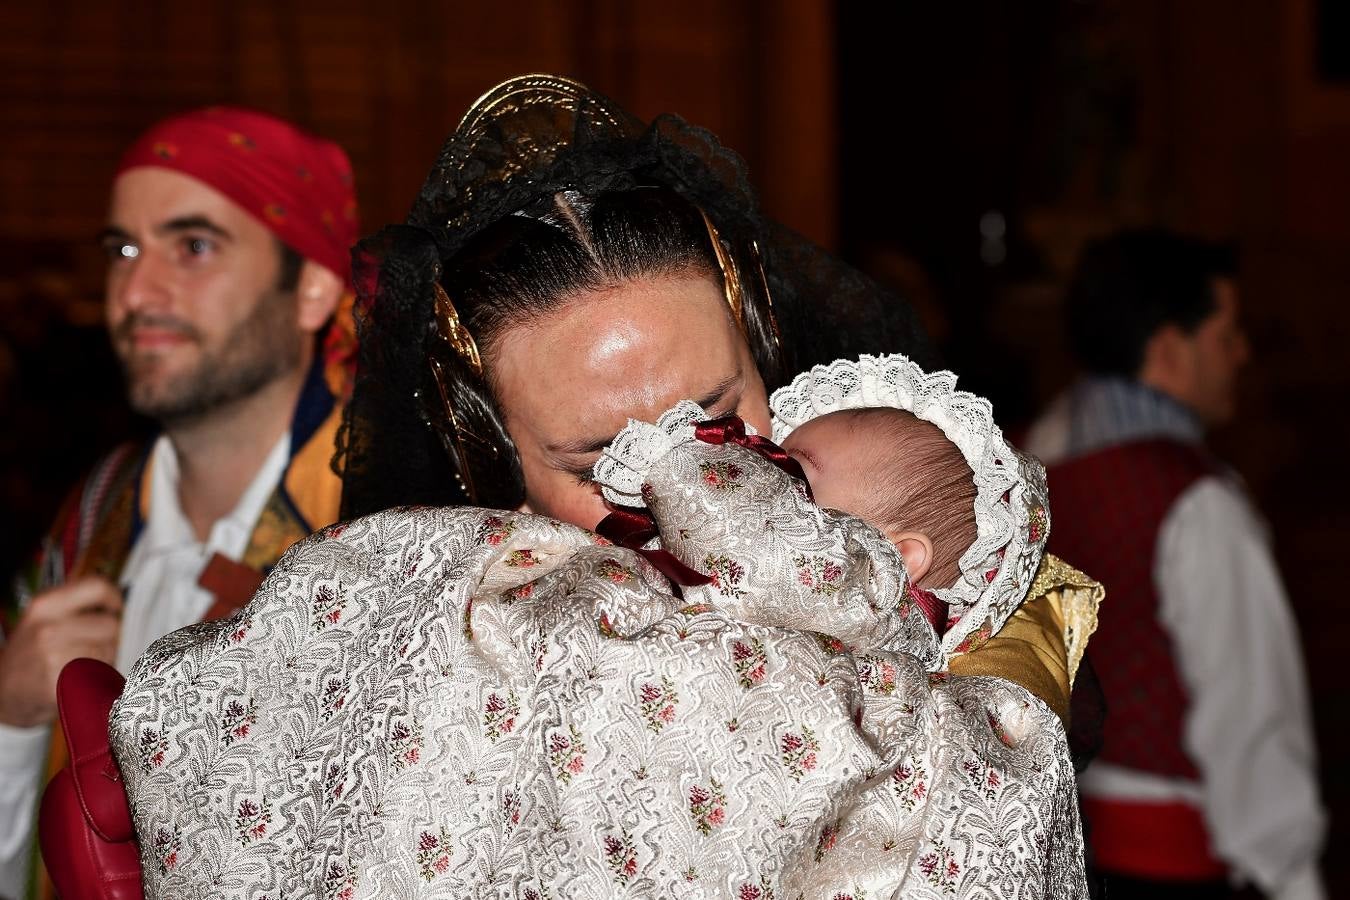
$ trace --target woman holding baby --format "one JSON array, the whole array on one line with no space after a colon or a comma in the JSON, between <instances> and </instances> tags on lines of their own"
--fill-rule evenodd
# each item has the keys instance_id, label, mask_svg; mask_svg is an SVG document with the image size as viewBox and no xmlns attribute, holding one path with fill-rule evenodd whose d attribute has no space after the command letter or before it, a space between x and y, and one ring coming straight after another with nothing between
<instances>
[{"instance_id":1,"label":"woman holding baby","mask_svg":"<svg viewBox=\"0 0 1350 900\"><path fill-rule=\"evenodd\" d=\"M123 703L122 770L132 743L166 740L175 677L256 730L287 720L295 763L253 796L264 762L227 743L168 764L200 775L241 818L233 838L191 838L203 865L259 872L257 860L321 873L325 892L364 897L400 866L377 842L312 866L327 826L375 802L417 822L405 842L409 882L428 895L465 896L506 884L512 897L547 897L550 884L630 896L957 896L1083 896L1082 844L1061 720L1098 594L1090 581L1042 553L1047 525L1039 469L1004 444L986 407L904 359L884 358L811 371L769 402L769 394L812 366L870 351L899 351L925 367L933 360L908 308L850 269L761 217L740 161L711 135L670 116L646 126L577 83L545 75L509 80L478 101L446 145L406 224L385 229L357 250L363 361L343 432L344 518L370 517L317 537L286 559L236 623L164 639L132 676ZM938 425L974 473L974 552L952 554L933 529L895 532L822 513L810 495L819 442L796 441L804 471L755 435L784 436L828 409L892 406ZM147 873L162 842L180 859L188 826L149 762L128 781ZM728 584L786 575L771 596L807 598L789 615ZM575 527L600 531L656 563L676 585L600 548ZM616 530L608 499L657 512L651 531ZM547 773L505 752L536 721ZM545 866L518 836L531 828L570 849ZM369 627L338 650L311 649L362 614ZM408 504L519 510L534 517L477 512L381 511ZM267 608L317 610L309 637ZM736 552L751 545L788 560L779 574ZM728 484L740 480L753 498L719 519ZM176 748L220 724L209 715L168 741ZM461 678L472 657L493 685L480 690ZM390 669L372 682L354 646ZM436 807L448 771L456 773L455 803ZM449 615L458 616L449 632L411 624ZM956 587L931 579L962 558ZM477 579L458 614L448 592ZM578 837L568 831L611 816L607 829ZM631 693L633 713L596 713ZM723 526L715 548L699 534L714 518ZM251 679L262 686L244 699L223 696ZM777 803L785 812L761 823L754 815ZM252 640L274 645L241 663ZM306 745L332 747L303 765ZM175 883L160 858L159 887ZM595 606L597 625L572 610ZM668 460L688 457L687 479Z\"/></svg>"},{"instance_id":2,"label":"woman holding baby","mask_svg":"<svg viewBox=\"0 0 1350 900\"><path fill-rule=\"evenodd\" d=\"M598 455L631 418L652 422L680 399L694 399L712 418L734 414L765 435L770 433L768 394L802 370L864 351L899 350L926 367L934 359L910 309L849 268L761 217L741 161L709 134L668 116L647 127L587 89L560 79L528 76L498 87L476 105L447 144L408 221L366 242L360 255L368 287L365 367L348 416L345 518L404 503L469 502L478 506L526 510L594 530L610 511L591 475ZM1060 619L1048 598L1033 599L985 649L953 660L952 672L999 675L1019 681L1063 717L1069 687Z\"/></svg>"}]
</instances>

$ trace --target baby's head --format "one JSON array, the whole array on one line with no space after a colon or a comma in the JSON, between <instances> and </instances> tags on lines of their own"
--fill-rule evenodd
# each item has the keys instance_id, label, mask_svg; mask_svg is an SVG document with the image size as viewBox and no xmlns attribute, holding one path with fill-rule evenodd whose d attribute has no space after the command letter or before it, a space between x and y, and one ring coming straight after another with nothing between
<instances>
[{"instance_id":1,"label":"baby's head","mask_svg":"<svg viewBox=\"0 0 1350 900\"><path fill-rule=\"evenodd\" d=\"M977 538L974 475L958 447L936 426L906 411L888 407L843 410L819 416L795 428L783 442L784 449L801 463L817 503L854 515L885 533L901 553L913 583L924 589L948 588L960 578L959 559Z\"/></svg>"}]
</instances>

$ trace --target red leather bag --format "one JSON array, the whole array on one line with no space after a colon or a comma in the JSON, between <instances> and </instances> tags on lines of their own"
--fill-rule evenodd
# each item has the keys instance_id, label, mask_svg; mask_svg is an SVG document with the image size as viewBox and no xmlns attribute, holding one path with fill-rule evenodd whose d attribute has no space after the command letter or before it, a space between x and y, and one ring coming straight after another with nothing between
<instances>
[{"instance_id":1,"label":"red leather bag","mask_svg":"<svg viewBox=\"0 0 1350 900\"><path fill-rule=\"evenodd\" d=\"M39 839L44 862L58 896L67 900L143 900L143 891L139 849L121 776L110 749L108 724L111 707L123 689L124 679L112 666L84 657L68 663L58 677L57 695L60 720L69 751L70 763L51 780L44 794L39 815Z\"/></svg>"}]
</instances>

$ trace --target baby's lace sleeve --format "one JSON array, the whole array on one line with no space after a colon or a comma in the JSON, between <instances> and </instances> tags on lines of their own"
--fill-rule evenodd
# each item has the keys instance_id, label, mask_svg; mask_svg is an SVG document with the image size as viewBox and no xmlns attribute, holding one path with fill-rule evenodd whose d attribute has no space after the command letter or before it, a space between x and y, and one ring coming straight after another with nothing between
<instances>
[{"instance_id":1,"label":"baby's lace sleeve","mask_svg":"<svg viewBox=\"0 0 1350 900\"><path fill-rule=\"evenodd\" d=\"M881 534L855 517L823 509L811 500L806 483L788 474L759 452L730 439L718 444L699 438L697 424L707 416L696 404L685 401L651 424L631 421L603 453L594 474L611 504L648 507L660 532L662 547L690 567L711 577L711 585L684 591L691 600L701 600L742 622L818 632L855 649L892 649L911 653L934 669L940 658L934 631L910 595L902 558Z\"/></svg>"}]
</instances>

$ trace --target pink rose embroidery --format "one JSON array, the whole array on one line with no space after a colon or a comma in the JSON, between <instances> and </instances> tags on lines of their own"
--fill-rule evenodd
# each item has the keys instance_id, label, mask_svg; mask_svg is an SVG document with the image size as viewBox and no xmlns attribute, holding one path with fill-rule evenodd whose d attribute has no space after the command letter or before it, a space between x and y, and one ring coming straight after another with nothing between
<instances>
[{"instance_id":1,"label":"pink rose embroidery","mask_svg":"<svg viewBox=\"0 0 1350 900\"><path fill-rule=\"evenodd\" d=\"M438 835L422 830L418 841L417 860L420 872L425 881L430 882L449 869L452 852L450 834L446 828L440 827Z\"/></svg>"},{"instance_id":2,"label":"pink rose embroidery","mask_svg":"<svg viewBox=\"0 0 1350 900\"><path fill-rule=\"evenodd\" d=\"M744 471L737 465L727 461L718 460L701 462L699 465L700 479L709 487L716 491L723 492L729 492L738 489L741 485L740 479Z\"/></svg>"},{"instance_id":3,"label":"pink rose embroidery","mask_svg":"<svg viewBox=\"0 0 1350 900\"><path fill-rule=\"evenodd\" d=\"M238 644L242 642L247 635L248 631L252 624L252 617L245 616L238 621L236 625L231 631L229 635L229 643Z\"/></svg>"},{"instance_id":4,"label":"pink rose embroidery","mask_svg":"<svg viewBox=\"0 0 1350 900\"><path fill-rule=\"evenodd\" d=\"M237 836L242 844L246 845L265 836L267 831L267 826L272 822L272 813L265 803L261 804L248 799L240 800L235 817L235 824Z\"/></svg>"},{"instance_id":5,"label":"pink rose embroidery","mask_svg":"<svg viewBox=\"0 0 1350 900\"><path fill-rule=\"evenodd\" d=\"M838 835L838 821L827 825L823 828L816 847L814 857L817 862L820 862L823 858L836 844Z\"/></svg>"},{"instance_id":6,"label":"pink rose embroidery","mask_svg":"<svg viewBox=\"0 0 1350 900\"><path fill-rule=\"evenodd\" d=\"M664 726L674 721L676 709L679 700L672 681L668 676L663 676L659 686L645 682L640 689L640 708L649 728L655 732L660 732Z\"/></svg>"},{"instance_id":7,"label":"pink rose embroidery","mask_svg":"<svg viewBox=\"0 0 1350 900\"><path fill-rule=\"evenodd\" d=\"M518 701L514 692L508 692L506 699L494 692L489 694L485 705L484 724L488 738L495 743L502 734L509 734L514 728L515 720L519 713Z\"/></svg>"},{"instance_id":8,"label":"pink rose embroidery","mask_svg":"<svg viewBox=\"0 0 1350 900\"><path fill-rule=\"evenodd\" d=\"M817 753L820 748L813 731L809 726L803 725L800 734L785 731L780 741L781 756L784 765L793 779L799 781L808 772L815 769L817 765Z\"/></svg>"},{"instance_id":9,"label":"pink rose embroidery","mask_svg":"<svg viewBox=\"0 0 1350 900\"><path fill-rule=\"evenodd\" d=\"M963 762L962 768L972 787L984 794L985 798L992 801L995 797L1001 784L1001 777L993 768L985 766L981 761L974 759L968 759Z\"/></svg>"},{"instance_id":10,"label":"pink rose embroidery","mask_svg":"<svg viewBox=\"0 0 1350 900\"><path fill-rule=\"evenodd\" d=\"M570 737L555 733L549 739L549 752L550 760L556 775L563 784L570 783L571 778L584 770L584 756L587 750L575 726L569 726Z\"/></svg>"},{"instance_id":11,"label":"pink rose embroidery","mask_svg":"<svg viewBox=\"0 0 1350 900\"><path fill-rule=\"evenodd\" d=\"M705 836L710 834L713 829L724 824L726 815L725 809L726 799L723 787L716 779L711 779L707 787L696 784L690 787L689 798L690 813L699 832Z\"/></svg>"},{"instance_id":12,"label":"pink rose embroidery","mask_svg":"<svg viewBox=\"0 0 1350 900\"><path fill-rule=\"evenodd\" d=\"M335 801L340 798L345 787L345 780L341 766L336 763L330 763L323 780L324 793Z\"/></svg>"},{"instance_id":13,"label":"pink rose embroidery","mask_svg":"<svg viewBox=\"0 0 1350 900\"><path fill-rule=\"evenodd\" d=\"M504 562L506 566L514 568L532 568L539 564L540 560L535 555L536 550L530 549L520 549L511 552L507 557Z\"/></svg>"},{"instance_id":14,"label":"pink rose embroidery","mask_svg":"<svg viewBox=\"0 0 1350 900\"><path fill-rule=\"evenodd\" d=\"M817 641L823 651L830 656L840 655L849 651L849 647L837 638L821 634L816 634Z\"/></svg>"},{"instance_id":15,"label":"pink rose embroidery","mask_svg":"<svg viewBox=\"0 0 1350 900\"><path fill-rule=\"evenodd\" d=\"M489 546L498 546L505 542L516 530L516 525L514 521L507 521L498 516L490 516L480 525L476 537L477 543Z\"/></svg>"},{"instance_id":16,"label":"pink rose embroidery","mask_svg":"<svg viewBox=\"0 0 1350 900\"><path fill-rule=\"evenodd\" d=\"M745 575L744 566L724 555L717 555L709 554L704 558L703 565L713 587L729 598L741 598L744 594L744 589L741 583Z\"/></svg>"},{"instance_id":17,"label":"pink rose embroidery","mask_svg":"<svg viewBox=\"0 0 1350 900\"><path fill-rule=\"evenodd\" d=\"M335 678L329 678L325 684L322 692L321 707L321 718L326 721L339 712L345 706L345 693L348 686L346 680Z\"/></svg>"},{"instance_id":18,"label":"pink rose embroidery","mask_svg":"<svg viewBox=\"0 0 1350 900\"><path fill-rule=\"evenodd\" d=\"M160 874L164 875L176 868L181 847L181 836L176 828L161 827L156 829L153 841L154 854L158 862Z\"/></svg>"},{"instance_id":19,"label":"pink rose embroidery","mask_svg":"<svg viewBox=\"0 0 1350 900\"><path fill-rule=\"evenodd\" d=\"M917 803L925 798L927 793L926 784L926 773L923 767L917 763L899 765L892 773L891 785L906 811L912 811Z\"/></svg>"},{"instance_id":20,"label":"pink rose embroidery","mask_svg":"<svg viewBox=\"0 0 1350 900\"><path fill-rule=\"evenodd\" d=\"M423 737L421 724L415 720L407 721L400 719L392 724L387 743L390 761L396 773L420 761L420 752L423 746Z\"/></svg>"},{"instance_id":21,"label":"pink rose embroidery","mask_svg":"<svg viewBox=\"0 0 1350 900\"><path fill-rule=\"evenodd\" d=\"M752 638L748 641L734 640L732 646L732 656L739 684L744 689L749 689L763 681L766 673L767 653L762 641L757 638Z\"/></svg>"},{"instance_id":22,"label":"pink rose embroidery","mask_svg":"<svg viewBox=\"0 0 1350 900\"><path fill-rule=\"evenodd\" d=\"M145 728L141 734L138 747L138 754L142 770L148 773L153 769L162 766L165 760L168 748L168 741L161 732L152 728Z\"/></svg>"},{"instance_id":23,"label":"pink rose embroidery","mask_svg":"<svg viewBox=\"0 0 1350 900\"><path fill-rule=\"evenodd\" d=\"M872 692L888 696L894 692L896 685L897 670L893 664L879 657L868 655L858 658L858 677L861 685Z\"/></svg>"},{"instance_id":24,"label":"pink rose embroidery","mask_svg":"<svg viewBox=\"0 0 1350 900\"><path fill-rule=\"evenodd\" d=\"M797 581L816 595L831 596L838 593L844 582L844 571L840 565L822 557L799 555L793 558L793 564L797 571Z\"/></svg>"},{"instance_id":25,"label":"pink rose embroidery","mask_svg":"<svg viewBox=\"0 0 1350 900\"><path fill-rule=\"evenodd\" d=\"M986 623L979 628L971 632L959 643L954 652L959 653L966 653L977 649L987 643L992 633L992 628L990 624Z\"/></svg>"},{"instance_id":26,"label":"pink rose embroidery","mask_svg":"<svg viewBox=\"0 0 1350 900\"><path fill-rule=\"evenodd\" d=\"M1029 538L1032 543L1039 543L1048 530L1048 516L1045 507L1038 505L1031 510L1029 525Z\"/></svg>"},{"instance_id":27,"label":"pink rose embroidery","mask_svg":"<svg viewBox=\"0 0 1350 900\"><path fill-rule=\"evenodd\" d=\"M629 833L625 828L619 836L609 835L605 837L604 846L606 859L617 883L624 886L637 871L637 863L636 852Z\"/></svg>"},{"instance_id":28,"label":"pink rose embroidery","mask_svg":"<svg viewBox=\"0 0 1350 900\"><path fill-rule=\"evenodd\" d=\"M634 572L613 559L606 559L599 564L596 570L597 574L616 584L624 584L634 579Z\"/></svg>"},{"instance_id":29,"label":"pink rose embroidery","mask_svg":"<svg viewBox=\"0 0 1350 900\"><path fill-rule=\"evenodd\" d=\"M312 602L312 629L317 632L339 622L345 605L340 583L335 590L331 585L319 585Z\"/></svg>"},{"instance_id":30,"label":"pink rose embroidery","mask_svg":"<svg viewBox=\"0 0 1350 900\"><path fill-rule=\"evenodd\" d=\"M742 883L737 890L736 900L774 900L774 892L768 883L766 879L761 879L759 884L747 883Z\"/></svg>"},{"instance_id":31,"label":"pink rose embroidery","mask_svg":"<svg viewBox=\"0 0 1350 900\"><path fill-rule=\"evenodd\" d=\"M326 870L324 879L325 885L324 896L334 898L338 900L353 900L357 883L357 874L352 868L337 861L332 861Z\"/></svg>"},{"instance_id":32,"label":"pink rose embroidery","mask_svg":"<svg viewBox=\"0 0 1350 900\"><path fill-rule=\"evenodd\" d=\"M921 856L919 860L919 869L933 887L946 892L955 891L957 877L961 870L955 859L954 853L941 841L935 841L933 850Z\"/></svg>"},{"instance_id":33,"label":"pink rose embroidery","mask_svg":"<svg viewBox=\"0 0 1350 900\"><path fill-rule=\"evenodd\" d=\"M249 734L252 726L257 723L256 704L251 698L246 705L237 700L230 701L226 707L221 722L221 747L230 747L235 741L245 739Z\"/></svg>"}]
</instances>

